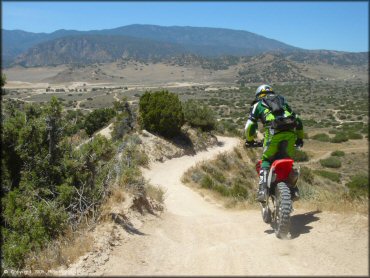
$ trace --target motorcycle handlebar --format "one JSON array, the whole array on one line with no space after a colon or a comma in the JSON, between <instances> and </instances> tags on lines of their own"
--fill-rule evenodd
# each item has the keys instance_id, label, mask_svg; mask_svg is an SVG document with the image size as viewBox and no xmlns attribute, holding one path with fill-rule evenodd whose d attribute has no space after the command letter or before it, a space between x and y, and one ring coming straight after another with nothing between
<instances>
[{"instance_id":1,"label":"motorcycle handlebar","mask_svg":"<svg viewBox=\"0 0 370 278\"><path fill-rule=\"evenodd\" d=\"M253 144L248 144L246 141L245 146L247 148L254 148L263 147L263 142L253 142Z\"/></svg>"},{"instance_id":2,"label":"motorcycle handlebar","mask_svg":"<svg viewBox=\"0 0 370 278\"><path fill-rule=\"evenodd\" d=\"M245 143L245 147L248 148L254 148L263 147L263 142L255 142L252 144L248 144L246 141ZM295 149L298 150L302 149L302 146L298 145L294 145Z\"/></svg>"}]
</instances>

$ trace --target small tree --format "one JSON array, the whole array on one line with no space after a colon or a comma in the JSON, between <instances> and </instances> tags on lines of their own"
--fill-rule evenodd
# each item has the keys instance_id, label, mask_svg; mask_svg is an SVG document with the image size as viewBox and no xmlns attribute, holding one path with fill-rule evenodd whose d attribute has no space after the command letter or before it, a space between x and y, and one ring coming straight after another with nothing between
<instances>
[{"instance_id":1,"label":"small tree","mask_svg":"<svg viewBox=\"0 0 370 278\"><path fill-rule=\"evenodd\" d=\"M216 122L215 116L213 112L208 106L202 105L198 102L194 100L189 100L183 104L183 109L185 121L189 123L191 126L200 128L203 130L211 130L215 128Z\"/></svg>"},{"instance_id":2,"label":"small tree","mask_svg":"<svg viewBox=\"0 0 370 278\"><path fill-rule=\"evenodd\" d=\"M6 78L5 74L2 73L1 76L1 84L0 82L1 88L5 86L6 82Z\"/></svg>"},{"instance_id":3,"label":"small tree","mask_svg":"<svg viewBox=\"0 0 370 278\"><path fill-rule=\"evenodd\" d=\"M84 125L84 129L85 129L87 134L91 137L96 131L104 127L116 114L115 110L111 108L104 108L100 109L97 109L92 112L86 117Z\"/></svg>"},{"instance_id":4,"label":"small tree","mask_svg":"<svg viewBox=\"0 0 370 278\"><path fill-rule=\"evenodd\" d=\"M120 101L115 101L114 104L114 108L117 113L118 113L115 119L113 126L112 137L115 139L120 139L126 134L134 129L134 115L130 106L126 98L122 98L122 100Z\"/></svg>"},{"instance_id":5,"label":"small tree","mask_svg":"<svg viewBox=\"0 0 370 278\"><path fill-rule=\"evenodd\" d=\"M139 104L141 123L142 128L146 129L164 136L170 138L180 134L180 129L184 122L184 116L182 110L181 102L176 94L165 91L159 91L155 92L145 92L145 94L141 96Z\"/></svg>"},{"instance_id":6,"label":"small tree","mask_svg":"<svg viewBox=\"0 0 370 278\"><path fill-rule=\"evenodd\" d=\"M361 174L356 174L353 176L351 178L350 182L346 183L346 186L349 188L350 194L353 197L366 197L367 199L369 187L369 182L368 175L367 175L360 173Z\"/></svg>"}]
</instances>

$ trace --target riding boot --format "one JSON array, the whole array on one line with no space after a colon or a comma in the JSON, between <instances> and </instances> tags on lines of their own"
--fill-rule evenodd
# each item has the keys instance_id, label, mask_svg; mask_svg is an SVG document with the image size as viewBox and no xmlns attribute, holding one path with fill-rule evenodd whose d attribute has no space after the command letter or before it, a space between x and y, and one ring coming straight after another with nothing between
<instances>
[{"instance_id":1,"label":"riding boot","mask_svg":"<svg viewBox=\"0 0 370 278\"><path fill-rule=\"evenodd\" d=\"M257 201L261 202L265 202L266 201L267 191L267 180L269 169L263 168L262 167L260 171L259 182L259 186L257 194Z\"/></svg>"}]
</instances>

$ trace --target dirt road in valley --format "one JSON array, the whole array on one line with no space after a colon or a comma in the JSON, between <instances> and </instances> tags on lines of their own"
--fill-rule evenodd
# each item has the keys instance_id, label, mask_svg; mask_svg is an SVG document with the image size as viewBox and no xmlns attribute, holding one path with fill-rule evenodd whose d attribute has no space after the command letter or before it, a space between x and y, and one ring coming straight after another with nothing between
<instances>
[{"instance_id":1,"label":"dirt road in valley","mask_svg":"<svg viewBox=\"0 0 370 278\"><path fill-rule=\"evenodd\" d=\"M230 150L240 142L236 138L218 137L222 145L193 156L185 156L153 164L148 170L144 170L144 175L152 184L162 186L166 191L166 210L157 221L151 221L138 228L138 233L129 234L122 245L115 247L106 263L87 272L96 275L266 275L368 275L368 220L366 216L353 214L343 215L326 212L295 210L292 215L292 238L288 240L277 239L271 227L263 222L259 210L228 210L195 192L181 183L180 178L187 169L200 161L213 158L220 152ZM80 273L76 270L75 274L88 274Z\"/></svg>"}]
</instances>

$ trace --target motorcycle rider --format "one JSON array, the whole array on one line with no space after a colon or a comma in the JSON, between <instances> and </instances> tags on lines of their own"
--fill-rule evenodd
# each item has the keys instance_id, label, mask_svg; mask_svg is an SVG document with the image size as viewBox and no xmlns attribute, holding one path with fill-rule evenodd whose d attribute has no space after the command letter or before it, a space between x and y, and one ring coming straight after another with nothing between
<instances>
[{"instance_id":1,"label":"motorcycle rider","mask_svg":"<svg viewBox=\"0 0 370 278\"><path fill-rule=\"evenodd\" d=\"M264 202L267 194L267 179L269 170L272 162L277 159L292 157L294 150L294 146L303 147L303 125L301 119L294 113L285 100L284 97L276 94L270 85L265 84L258 87L255 94L255 99L252 103L250 109L250 113L245 126L246 147L251 147L256 146L255 138L259 119L264 124L265 134L263 145L262 163L260 172L259 185L257 196L257 201ZM293 201L299 198L298 188L294 187L291 191Z\"/></svg>"}]
</instances>

